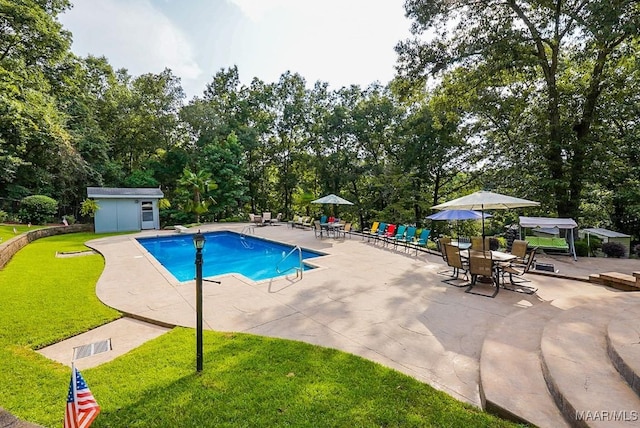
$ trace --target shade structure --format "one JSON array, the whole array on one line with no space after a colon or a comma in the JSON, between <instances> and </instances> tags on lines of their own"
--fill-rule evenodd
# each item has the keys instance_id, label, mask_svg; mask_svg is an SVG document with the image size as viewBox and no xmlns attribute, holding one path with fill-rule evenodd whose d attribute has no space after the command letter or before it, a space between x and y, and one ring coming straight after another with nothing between
<instances>
[{"instance_id":1,"label":"shade structure","mask_svg":"<svg viewBox=\"0 0 640 428\"><path fill-rule=\"evenodd\" d=\"M457 220L479 220L483 218L491 217L491 215L483 212L471 210L458 210L453 209L447 210L440 211L436 213L426 217L427 219L436 220L452 221Z\"/></svg>"},{"instance_id":2,"label":"shade structure","mask_svg":"<svg viewBox=\"0 0 640 428\"><path fill-rule=\"evenodd\" d=\"M432 207L433 209L444 210L456 209L476 210L509 209L514 208L540 206L539 202L532 201L492 192L486 191L480 191L437 205Z\"/></svg>"},{"instance_id":3,"label":"shade structure","mask_svg":"<svg viewBox=\"0 0 640 428\"><path fill-rule=\"evenodd\" d=\"M330 194L313 201L310 203L322 204L326 204L347 205L353 205L353 203L334 194Z\"/></svg>"},{"instance_id":4,"label":"shade structure","mask_svg":"<svg viewBox=\"0 0 640 428\"><path fill-rule=\"evenodd\" d=\"M484 210L505 209L540 206L539 202L532 201L515 197L487 191L480 191L443 203L432 207L432 209L445 210L479 210L484 213ZM484 239L485 234L484 217L482 217L482 234Z\"/></svg>"}]
</instances>

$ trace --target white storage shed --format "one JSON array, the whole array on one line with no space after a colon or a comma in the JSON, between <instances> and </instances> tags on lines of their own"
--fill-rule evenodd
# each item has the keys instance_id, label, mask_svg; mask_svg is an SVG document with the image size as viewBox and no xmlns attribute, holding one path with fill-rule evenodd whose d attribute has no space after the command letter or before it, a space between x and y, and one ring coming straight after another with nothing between
<instances>
[{"instance_id":1,"label":"white storage shed","mask_svg":"<svg viewBox=\"0 0 640 428\"><path fill-rule=\"evenodd\" d=\"M160 228L158 202L165 194L158 188L119 188L87 187L88 197L95 200L98 206L98 210L95 214L95 233L113 232L136 231Z\"/></svg>"},{"instance_id":2,"label":"white storage shed","mask_svg":"<svg viewBox=\"0 0 640 428\"><path fill-rule=\"evenodd\" d=\"M598 237L604 242L617 242L621 244L625 247L625 257L629 258L630 252L631 240L631 236L626 234L602 228L588 228L580 230L579 234L582 236L586 236L587 240L589 241L590 234Z\"/></svg>"}]
</instances>

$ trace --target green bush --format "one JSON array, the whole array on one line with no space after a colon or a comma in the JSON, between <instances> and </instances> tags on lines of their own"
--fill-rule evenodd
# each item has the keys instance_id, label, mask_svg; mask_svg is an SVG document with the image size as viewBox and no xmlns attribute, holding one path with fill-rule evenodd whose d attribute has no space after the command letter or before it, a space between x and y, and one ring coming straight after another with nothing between
<instances>
[{"instance_id":1,"label":"green bush","mask_svg":"<svg viewBox=\"0 0 640 428\"><path fill-rule=\"evenodd\" d=\"M624 257L626 253L625 247L621 243L615 242L607 242L602 244L602 250L608 257L612 257L619 258Z\"/></svg>"},{"instance_id":2,"label":"green bush","mask_svg":"<svg viewBox=\"0 0 640 428\"><path fill-rule=\"evenodd\" d=\"M579 257L588 257L589 255L589 246L586 240L576 240L575 243L575 247L576 255Z\"/></svg>"},{"instance_id":3,"label":"green bush","mask_svg":"<svg viewBox=\"0 0 640 428\"><path fill-rule=\"evenodd\" d=\"M2 210L0 210L0 223L7 221L7 220L9 217L8 213Z\"/></svg>"},{"instance_id":4,"label":"green bush","mask_svg":"<svg viewBox=\"0 0 640 428\"><path fill-rule=\"evenodd\" d=\"M67 221L69 225L75 224L76 223L76 219L75 216L71 215L66 215L62 218L66 218Z\"/></svg>"},{"instance_id":5,"label":"green bush","mask_svg":"<svg viewBox=\"0 0 640 428\"><path fill-rule=\"evenodd\" d=\"M58 206L58 202L50 197L43 195L34 195L23 198L20 202L20 209L18 215L19 219L24 223L40 224L44 224L52 221L57 212Z\"/></svg>"}]
</instances>

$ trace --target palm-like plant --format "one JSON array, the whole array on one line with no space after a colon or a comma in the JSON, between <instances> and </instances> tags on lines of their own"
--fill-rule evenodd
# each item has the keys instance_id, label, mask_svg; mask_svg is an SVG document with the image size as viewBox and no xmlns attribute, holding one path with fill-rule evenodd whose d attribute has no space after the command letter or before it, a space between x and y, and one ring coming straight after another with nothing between
<instances>
[{"instance_id":1,"label":"palm-like plant","mask_svg":"<svg viewBox=\"0 0 640 428\"><path fill-rule=\"evenodd\" d=\"M203 170L199 170L195 172L190 171L188 168L184 168L182 177L178 181L179 186L194 196L184 205L183 210L186 212L194 213L196 218L196 222L200 222L200 215L206 213L211 205L214 201L212 197L203 198L204 194L218 187L211 177L211 173Z\"/></svg>"}]
</instances>

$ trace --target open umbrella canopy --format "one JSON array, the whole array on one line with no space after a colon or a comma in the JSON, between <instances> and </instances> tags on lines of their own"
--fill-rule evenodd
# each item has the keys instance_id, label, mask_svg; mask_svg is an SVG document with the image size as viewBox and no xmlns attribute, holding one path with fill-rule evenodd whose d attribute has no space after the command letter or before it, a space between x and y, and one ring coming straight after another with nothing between
<instances>
[{"instance_id":1,"label":"open umbrella canopy","mask_svg":"<svg viewBox=\"0 0 640 428\"><path fill-rule=\"evenodd\" d=\"M427 219L436 220L452 221L457 220L479 220L479 219L491 217L491 214L483 213L479 211L469 210L458 210L452 209L450 210L446 210L440 211L436 213L426 217Z\"/></svg>"},{"instance_id":2,"label":"open umbrella canopy","mask_svg":"<svg viewBox=\"0 0 640 428\"><path fill-rule=\"evenodd\" d=\"M445 210L459 210L463 209L470 210L480 210L483 212L488 209L506 209L539 206L539 202L532 201L492 192L486 191L479 191L438 205L432 207L432 209ZM482 236L485 237L485 230L484 217L482 217Z\"/></svg>"},{"instance_id":3,"label":"open umbrella canopy","mask_svg":"<svg viewBox=\"0 0 640 428\"><path fill-rule=\"evenodd\" d=\"M487 191L480 191L434 206L431 208L441 210L462 209L471 210L504 209L539 206L539 202L532 201Z\"/></svg>"},{"instance_id":4,"label":"open umbrella canopy","mask_svg":"<svg viewBox=\"0 0 640 428\"><path fill-rule=\"evenodd\" d=\"M330 194L313 201L310 203L322 204L326 204L347 205L353 205L353 203L334 194Z\"/></svg>"}]
</instances>

